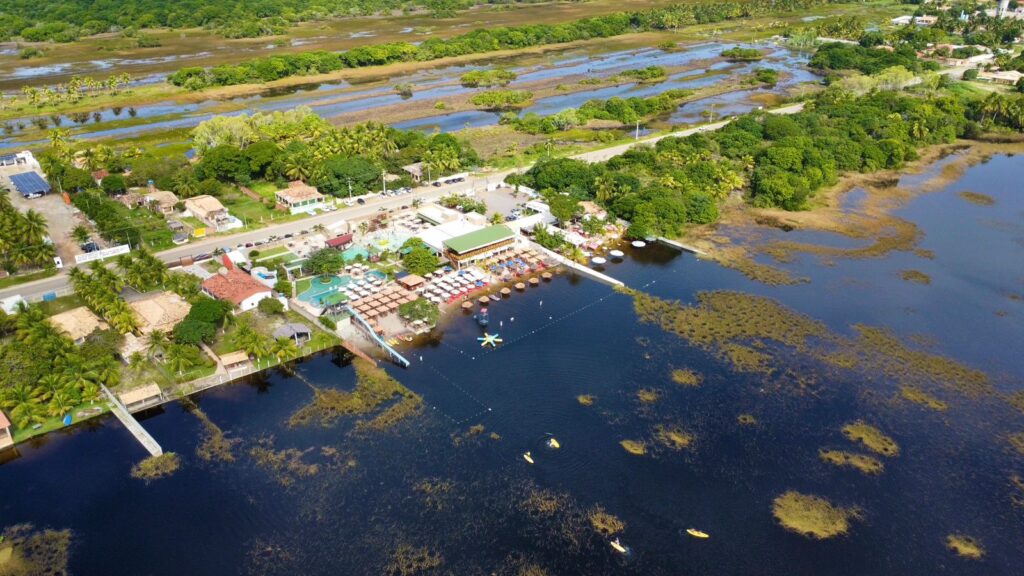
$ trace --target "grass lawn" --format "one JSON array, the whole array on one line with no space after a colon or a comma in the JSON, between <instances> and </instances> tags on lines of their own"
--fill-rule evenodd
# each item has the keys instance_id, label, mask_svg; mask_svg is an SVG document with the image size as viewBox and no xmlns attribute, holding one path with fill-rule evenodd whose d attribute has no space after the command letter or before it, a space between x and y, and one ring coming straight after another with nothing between
<instances>
[{"instance_id":1,"label":"grass lawn","mask_svg":"<svg viewBox=\"0 0 1024 576\"><path fill-rule=\"evenodd\" d=\"M289 253L291 251L285 246L278 246L263 250L257 249L259 255L252 260L256 261L260 261L269 259Z\"/></svg>"},{"instance_id":2,"label":"grass lawn","mask_svg":"<svg viewBox=\"0 0 1024 576\"><path fill-rule=\"evenodd\" d=\"M268 182L257 182L249 186L250 189L265 199L273 201L276 200L275 194L278 189L275 184Z\"/></svg>"},{"instance_id":3,"label":"grass lawn","mask_svg":"<svg viewBox=\"0 0 1024 576\"><path fill-rule=\"evenodd\" d=\"M67 296L63 296L51 301L43 301L38 304L39 308L48 316L50 316L76 308L86 304L78 295L72 294Z\"/></svg>"},{"instance_id":4,"label":"grass lawn","mask_svg":"<svg viewBox=\"0 0 1024 576\"><path fill-rule=\"evenodd\" d=\"M313 335L318 339L330 338L332 343L336 344L341 341L337 337L327 335L303 316L292 310L287 311L282 315L275 314L267 315L256 310L252 310L239 315L236 322L219 335L210 347L217 355L221 355L239 350L233 341L239 325L246 321L257 331L271 338L275 329L286 323L297 323L302 324L310 328ZM304 353L320 348L315 340L312 344L308 344L301 347ZM276 359L269 356L258 359L263 364L269 362L273 363Z\"/></svg>"},{"instance_id":5,"label":"grass lawn","mask_svg":"<svg viewBox=\"0 0 1024 576\"><path fill-rule=\"evenodd\" d=\"M56 275L58 271L55 267L54 269L47 269L27 274L10 276L0 279L0 288L4 288L42 279Z\"/></svg>"},{"instance_id":6,"label":"grass lawn","mask_svg":"<svg viewBox=\"0 0 1024 576\"><path fill-rule=\"evenodd\" d=\"M296 294L301 294L308 290L311 286L312 282L315 277L309 277L307 278L300 279L295 282Z\"/></svg>"},{"instance_id":7,"label":"grass lawn","mask_svg":"<svg viewBox=\"0 0 1024 576\"><path fill-rule=\"evenodd\" d=\"M12 434L15 443L19 443L33 437L64 428L63 419L59 417L52 417L41 423L40 427L34 429L31 427L23 429L17 428L12 428ZM104 398L96 402L83 404L76 407L70 412L73 419L72 425L107 412L109 411ZM83 418L78 417L78 412L93 407L102 408L102 411Z\"/></svg>"}]
</instances>

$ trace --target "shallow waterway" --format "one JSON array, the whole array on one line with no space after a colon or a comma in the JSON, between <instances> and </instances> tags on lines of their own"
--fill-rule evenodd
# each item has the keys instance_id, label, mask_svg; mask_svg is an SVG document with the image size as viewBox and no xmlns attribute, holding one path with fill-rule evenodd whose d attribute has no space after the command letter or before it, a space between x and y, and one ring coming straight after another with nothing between
<instances>
[{"instance_id":1,"label":"shallow waterway","mask_svg":"<svg viewBox=\"0 0 1024 576\"><path fill-rule=\"evenodd\" d=\"M1024 564L1024 508L1014 505L1011 474L1024 474L1024 458L1005 442L1007 433L1024 431L1024 417L995 394L966 396L935 385L948 410L937 411L900 399L896 382L868 365L844 371L792 350L778 353L771 373L744 372L711 350L639 321L629 296L589 280L560 274L554 280L492 306L490 329L505 340L493 351L478 347L479 326L458 311L433 338L403 348L413 366L386 370L425 399L425 412L386 432L357 431L349 417L330 427L288 427L289 416L312 399L311 387L351 389L356 377L347 357L327 353L296 364L294 376L280 371L204 393L195 400L213 422L238 441L234 462L207 463L196 456L204 426L177 404L147 415L142 422L164 448L182 455L182 468L173 476L147 484L128 476L145 452L112 417L33 442L0 467L0 519L7 525L23 522L72 531L71 574L512 574L536 566L545 574L801 574L1012 575ZM918 196L892 214L915 223L923 233L919 247L935 252L931 259L901 251L878 259L820 261L807 255L782 266L811 280L804 285L771 287L751 282L738 272L657 245L628 251L624 262L606 264L605 272L652 296L692 305L701 291L734 291L741 300L763 295L818 321L837 338L850 337L857 322L893 331L902 346L950 358L986 373L998 394L1022 389L1024 200L1013 176L1024 170L1024 156L997 155L936 190ZM859 510L846 534L820 542L783 529L772 515L773 499L792 489ZM884 459L885 472L874 476L822 462L818 449L859 450L839 430L856 419L875 425L899 443L900 455ZM586 519L599 506L626 524L619 536L631 553L619 555ZM252 453L260 448L305 450L300 462L320 467L273 468ZM968 534L984 545L981 560L960 559L944 545L948 534ZM401 571L394 565L396 551L425 548L439 568ZM658 442L657 426L681 428L693 437L690 447L676 451ZM696 388L673 383L673 369L693 369L702 379ZM854 244L814 232L779 233L789 239ZM995 205L971 204L958 195L966 189L990 195ZM629 455L618 443L627 439L647 442L646 456ZM930 284L908 283L899 273L911 267L928 275ZM903 178L908 187L934 176L943 164L923 174ZM712 535L707 541L685 535L692 526ZM548 433L559 438L561 450L545 448ZM640 389L656 392L656 401L639 401ZM528 450L537 462L531 467L520 456ZM578 395L593 395L593 405L581 405Z\"/></svg>"}]
</instances>

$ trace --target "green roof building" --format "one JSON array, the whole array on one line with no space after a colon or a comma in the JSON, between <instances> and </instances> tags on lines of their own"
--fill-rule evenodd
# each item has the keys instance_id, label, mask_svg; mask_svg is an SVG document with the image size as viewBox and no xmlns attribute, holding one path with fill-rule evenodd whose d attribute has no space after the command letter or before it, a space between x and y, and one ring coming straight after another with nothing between
<instances>
[{"instance_id":1,"label":"green roof building","mask_svg":"<svg viewBox=\"0 0 1024 576\"><path fill-rule=\"evenodd\" d=\"M487 259L497 254L514 248L516 241L516 233L504 224L498 224L448 239L443 242L446 256L457 269L461 267L476 261Z\"/></svg>"}]
</instances>

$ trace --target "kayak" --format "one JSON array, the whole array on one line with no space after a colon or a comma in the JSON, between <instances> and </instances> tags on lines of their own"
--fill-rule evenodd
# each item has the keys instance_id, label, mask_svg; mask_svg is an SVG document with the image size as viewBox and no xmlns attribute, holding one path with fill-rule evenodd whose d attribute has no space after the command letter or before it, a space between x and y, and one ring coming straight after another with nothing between
<instances>
[{"instance_id":1,"label":"kayak","mask_svg":"<svg viewBox=\"0 0 1024 576\"><path fill-rule=\"evenodd\" d=\"M709 534L694 528L690 528L686 530L688 534L696 538L705 539L710 538Z\"/></svg>"},{"instance_id":2,"label":"kayak","mask_svg":"<svg viewBox=\"0 0 1024 576\"><path fill-rule=\"evenodd\" d=\"M619 539L617 538L610 542L611 547L615 550L621 553L627 553L627 549L621 544Z\"/></svg>"},{"instance_id":3,"label":"kayak","mask_svg":"<svg viewBox=\"0 0 1024 576\"><path fill-rule=\"evenodd\" d=\"M530 452L527 452L523 454L523 458L530 464L534 464L534 461Z\"/></svg>"}]
</instances>

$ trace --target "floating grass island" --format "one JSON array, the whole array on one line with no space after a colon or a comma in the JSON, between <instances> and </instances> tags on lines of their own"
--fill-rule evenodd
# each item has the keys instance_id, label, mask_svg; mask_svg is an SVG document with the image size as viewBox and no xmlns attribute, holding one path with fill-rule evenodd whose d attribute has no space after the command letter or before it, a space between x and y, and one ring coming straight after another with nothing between
<instances>
[{"instance_id":1,"label":"floating grass island","mask_svg":"<svg viewBox=\"0 0 1024 576\"><path fill-rule=\"evenodd\" d=\"M702 381L702 376L698 373L689 369L677 369L672 371L672 380L677 384L682 386L693 387L699 386Z\"/></svg>"},{"instance_id":2,"label":"floating grass island","mask_svg":"<svg viewBox=\"0 0 1024 576\"><path fill-rule=\"evenodd\" d=\"M948 404L941 400L914 386L901 386L900 390L900 394L903 399L913 402L937 411L944 411L948 409Z\"/></svg>"},{"instance_id":3,"label":"floating grass island","mask_svg":"<svg viewBox=\"0 0 1024 576\"><path fill-rule=\"evenodd\" d=\"M152 456L143 460L134 466L131 471L131 476L136 479L140 479L147 482L170 476L180 468L180 460L177 454L171 452L167 452L157 456Z\"/></svg>"},{"instance_id":4,"label":"floating grass island","mask_svg":"<svg viewBox=\"0 0 1024 576\"><path fill-rule=\"evenodd\" d=\"M909 269L901 271L901 278L905 281L912 282L924 285L929 285L931 282L931 277L925 273L918 270Z\"/></svg>"},{"instance_id":5,"label":"floating grass island","mask_svg":"<svg viewBox=\"0 0 1024 576\"><path fill-rule=\"evenodd\" d=\"M596 401L596 397L592 395L577 395L576 399L580 405L585 406L591 406Z\"/></svg>"},{"instance_id":6,"label":"floating grass island","mask_svg":"<svg viewBox=\"0 0 1024 576\"><path fill-rule=\"evenodd\" d=\"M661 425L655 426L654 435L655 439L661 444L669 449L677 451L682 450L691 446L694 440L693 434L687 432L677 426Z\"/></svg>"},{"instance_id":7,"label":"floating grass island","mask_svg":"<svg viewBox=\"0 0 1024 576\"><path fill-rule=\"evenodd\" d=\"M361 429L384 430L413 415L421 412L422 400L420 396L407 389L383 370L360 358L353 360L357 379L355 388L352 392L330 388L314 388L314 400L301 408L290 417L289 425L293 427L316 423L323 427L330 427L341 417L347 415L365 415L373 412L396 397L401 399L378 414L375 418L358 423Z\"/></svg>"},{"instance_id":8,"label":"floating grass island","mask_svg":"<svg viewBox=\"0 0 1024 576\"><path fill-rule=\"evenodd\" d=\"M72 543L72 535L70 530L37 530L30 524L19 524L5 528L0 536L0 574L7 576L22 576L45 575L59 576L68 574L69 551Z\"/></svg>"},{"instance_id":9,"label":"floating grass island","mask_svg":"<svg viewBox=\"0 0 1024 576\"><path fill-rule=\"evenodd\" d=\"M629 439L620 441L620 444L625 450L631 454L639 456L645 455L647 452L647 448L645 442L638 440L627 440Z\"/></svg>"},{"instance_id":10,"label":"floating grass island","mask_svg":"<svg viewBox=\"0 0 1024 576\"><path fill-rule=\"evenodd\" d=\"M848 439L854 442L859 442L872 451L887 457L894 457L898 455L900 450L897 443L878 429L862 421L856 421L843 427L842 432Z\"/></svg>"},{"instance_id":11,"label":"floating grass island","mask_svg":"<svg viewBox=\"0 0 1024 576\"><path fill-rule=\"evenodd\" d=\"M773 513L777 520L787 529L813 539L823 540L847 533L850 526L850 520L859 518L859 512L854 508L845 508L835 506L825 499L811 495L807 495L794 491L789 491L775 499L773 505Z\"/></svg>"},{"instance_id":12,"label":"floating grass island","mask_svg":"<svg viewBox=\"0 0 1024 576\"><path fill-rule=\"evenodd\" d=\"M826 462L837 466L854 468L865 474L873 475L880 474L884 471L884 464L879 460L871 456L839 450L823 450L818 451L820 459Z\"/></svg>"},{"instance_id":13,"label":"floating grass island","mask_svg":"<svg viewBox=\"0 0 1024 576\"><path fill-rule=\"evenodd\" d=\"M604 536L612 536L625 530L625 523L615 516L607 512L599 506L591 510L588 516L589 520L593 528L599 533Z\"/></svg>"},{"instance_id":14,"label":"floating grass island","mask_svg":"<svg viewBox=\"0 0 1024 576\"><path fill-rule=\"evenodd\" d=\"M425 547L418 547L402 544L395 551L384 572L387 576L412 576L429 572L443 564L443 557L438 553L432 551Z\"/></svg>"},{"instance_id":15,"label":"floating grass island","mask_svg":"<svg viewBox=\"0 0 1024 576\"><path fill-rule=\"evenodd\" d=\"M757 421L753 415L749 414L740 414L737 418L737 422L742 425L747 426L751 426L756 425Z\"/></svg>"},{"instance_id":16,"label":"floating grass island","mask_svg":"<svg viewBox=\"0 0 1024 576\"><path fill-rule=\"evenodd\" d=\"M984 206L991 206L995 204L995 199L987 194L970 191L963 191L958 194L961 198L973 204Z\"/></svg>"},{"instance_id":17,"label":"floating grass island","mask_svg":"<svg viewBox=\"0 0 1024 576\"><path fill-rule=\"evenodd\" d=\"M660 391L650 388L642 388L635 394L640 402L646 404L651 404L657 402L660 398Z\"/></svg>"},{"instance_id":18,"label":"floating grass island","mask_svg":"<svg viewBox=\"0 0 1024 576\"><path fill-rule=\"evenodd\" d=\"M951 534L947 536L946 543L947 548L953 551L960 557L976 560L982 558L985 554L985 550L979 541L971 537L959 534Z\"/></svg>"}]
</instances>

